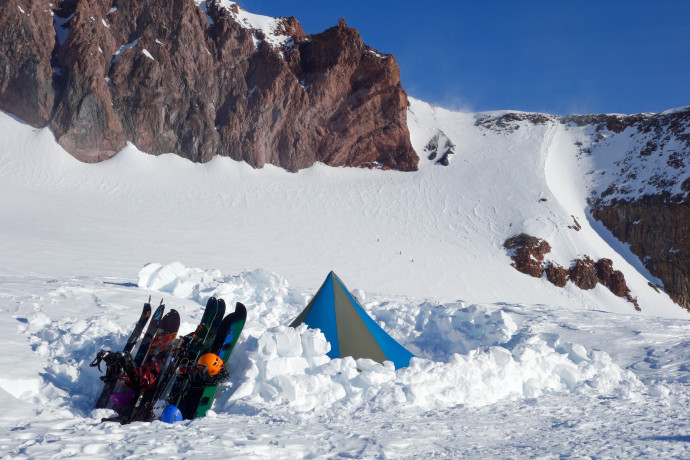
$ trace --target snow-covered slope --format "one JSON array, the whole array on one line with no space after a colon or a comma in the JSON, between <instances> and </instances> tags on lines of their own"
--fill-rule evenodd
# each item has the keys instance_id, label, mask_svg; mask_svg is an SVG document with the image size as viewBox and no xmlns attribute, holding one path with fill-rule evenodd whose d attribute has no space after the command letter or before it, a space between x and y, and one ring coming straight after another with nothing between
<instances>
[{"instance_id":1,"label":"snow-covered slope","mask_svg":"<svg viewBox=\"0 0 690 460\"><path fill-rule=\"evenodd\" d=\"M77 162L54 143L48 131L35 130L4 115L0 127L2 198L2 266L40 273L63 273L67 275L103 275L130 277L146 263L180 261L191 266L222 269L227 274L260 267L283 275L294 285L313 288L331 269L364 291L444 300L448 301L544 303L631 313L632 305L600 286L584 292L571 285L562 290L541 279L533 279L514 270L502 245L508 237L523 232L547 239L553 248L549 256L564 267L579 254L613 259L615 268L623 271L645 314L684 317L686 313L653 289L636 269L634 257L614 251L589 224L584 212L587 193L584 176L591 166L575 159L576 148L560 124L551 123L536 125L528 122L512 133L498 132L475 126L478 115L450 112L413 100L408 117L414 145L418 153L439 128L458 146L450 165L445 168L423 159L418 173L360 170L319 166L293 174L269 166L259 171L223 157L204 165L194 164L171 154L154 158L129 147L108 162L91 166ZM572 230L573 215L583 227L579 232Z\"/></svg>"},{"instance_id":2,"label":"snow-covered slope","mask_svg":"<svg viewBox=\"0 0 690 460\"><path fill-rule=\"evenodd\" d=\"M591 227L585 213L592 164L576 150L578 133L548 119L543 123L519 122L519 129L490 129L476 121L504 115L454 113L412 99L408 118L414 146L419 153L440 130L455 146L448 168L423 158L416 173L316 167L293 174L271 167L258 170L222 157L200 166L173 155L149 156L131 146L102 164L81 164L56 145L49 130L36 130L0 112L0 368L11 370L0 376L0 458L70 455L93 458L227 456L266 458L333 457L521 457L561 455L618 456L686 455L688 391L687 346L690 330L687 313L647 285L648 275L600 229ZM123 427L98 423L106 411L91 411L100 387L98 371L87 366L99 349L119 349L148 294L162 298L182 315L181 333L193 330L207 296L214 295L249 306L248 326L230 364L233 371L208 418L173 425L137 423ZM335 270L383 328L418 356L409 368L397 371L371 362L327 359L328 345L319 332L285 327L302 309L330 270ZM564 266L581 254L612 259L639 300L642 313L601 287L585 292L570 285L563 289L513 270L502 242L521 231L547 239L554 249L547 256ZM570 228L576 218L582 230Z\"/></svg>"},{"instance_id":3,"label":"snow-covered slope","mask_svg":"<svg viewBox=\"0 0 690 460\"><path fill-rule=\"evenodd\" d=\"M504 126L486 120L498 120L509 112L471 114L452 112L414 100L410 109L409 124L416 150L423 153L426 142L440 130L456 146L447 170L439 171L434 161L421 161L422 175L432 176L433 188L440 189L443 196L430 200L429 206L437 207L438 220L448 222L453 228L443 239L465 256L455 269L462 279L462 289L470 298L497 301L508 299L521 302L556 303L600 308L609 311L629 312L632 307L630 303L614 296L601 285L590 291L583 291L571 284L562 289L551 286L543 279L532 279L511 269L505 253L501 248L507 238L523 232L547 240L553 248L546 258L567 268L576 257L587 255L593 259L608 258L623 272L644 310L661 315L686 315L664 294L660 294L648 285L648 281L659 282L647 272L637 258L613 238L604 227L590 219L586 210L591 184L592 157L582 156L576 144L585 135L558 122L558 118L533 114L522 114L524 119ZM435 201L443 199L443 206Z\"/></svg>"}]
</instances>

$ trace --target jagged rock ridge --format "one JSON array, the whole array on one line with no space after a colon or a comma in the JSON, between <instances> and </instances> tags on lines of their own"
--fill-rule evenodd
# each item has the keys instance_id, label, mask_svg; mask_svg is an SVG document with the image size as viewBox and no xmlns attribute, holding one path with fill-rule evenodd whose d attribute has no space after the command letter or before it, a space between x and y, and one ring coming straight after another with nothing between
<instances>
[{"instance_id":1,"label":"jagged rock ridge","mask_svg":"<svg viewBox=\"0 0 690 460\"><path fill-rule=\"evenodd\" d=\"M0 7L0 107L36 126L50 126L62 146L81 161L98 161L110 157L131 141L140 149L154 154L173 152L197 162L206 162L216 155L225 155L260 167L269 162L295 172L318 161L337 166L363 166L415 170L418 160L410 142L406 119L407 96L400 83L399 70L394 56L381 54L365 45L356 30L348 27L344 21L320 34L306 35L295 17L258 21L231 1L172 0L168 2L143 2L135 0L66 0L52 4L47 0L6 0Z\"/></svg>"}]
</instances>

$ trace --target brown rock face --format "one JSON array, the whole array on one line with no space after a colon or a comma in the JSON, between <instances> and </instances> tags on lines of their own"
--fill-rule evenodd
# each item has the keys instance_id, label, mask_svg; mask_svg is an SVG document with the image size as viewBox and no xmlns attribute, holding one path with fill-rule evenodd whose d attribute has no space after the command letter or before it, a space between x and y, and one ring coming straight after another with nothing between
<instances>
[{"instance_id":1,"label":"brown rock face","mask_svg":"<svg viewBox=\"0 0 690 460\"><path fill-rule=\"evenodd\" d=\"M626 242L652 274L662 280L665 290L674 301L685 308L690 310L690 179L688 175L690 161L690 108L659 114L643 114L624 116L607 115L567 117L566 121L581 125L594 123L596 133L589 145L582 148L582 154L606 155L605 151L616 137L622 137L628 144L623 158L606 171L601 171L599 177L606 181L599 192L593 192L589 199L592 216L603 223L619 240Z\"/></svg>"},{"instance_id":2,"label":"brown rock face","mask_svg":"<svg viewBox=\"0 0 690 460\"><path fill-rule=\"evenodd\" d=\"M639 309L637 298L631 296L631 291L627 285L624 275L622 272L613 268L613 262L609 259L603 258L596 262L595 267L596 275L600 283L607 287L613 294L619 297L624 297Z\"/></svg>"},{"instance_id":3,"label":"brown rock face","mask_svg":"<svg viewBox=\"0 0 690 460\"><path fill-rule=\"evenodd\" d=\"M598 279L595 270L595 263L590 257L585 256L582 258L576 259L574 264L570 269L570 278L580 289L587 290L592 289L596 286Z\"/></svg>"},{"instance_id":4,"label":"brown rock face","mask_svg":"<svg viewBox=\"0 0 690 460\"><path fill-rule=\"evenodd\" d=\"M537 278L541 277L544 270L544 257L551 249L550 245L544 240L523 233L512 237L505 241L504 248L515 251L512 257L513 261L512 266L521 272Z\"/></svg>"},{"instance_id":5,"label":"brown rock face","mask_svg":"<svg viewBox=\"0 0 690 460\"><path fill-rule=\"evenodd\" d=\"M615 269L612 273L609 279L608 286L611 291L615 295L619 297L626 297L630 295L630 291L625 280L623 273Z\"/></svg>"},{"instance_id":6,"label":"brown rock face","mask_svg":"<svg viewBox=\"0 0 690 460\"><path fill-rule=\"evenodd\" d=\"M55 30L53 26L52 10L48 0L1 0L0 5L0 109L7 111L35 126L45 126L51 117L56 96L56 92L53 85L54 73L51 67L51 56L55 43Z\"/></svg>"},{"instance_id":7,"label":"brown rock face","mask_svg":"<svg viewBox=\"0 0 690 460\"><path fill-rule=\"evenodd\" d=\"M568 281L569 277L569 271L563 267L555 263L551 263L546 267L545 272L548 280L553 284L558 287L565 287Z\"/></svg>"},{"instance_id":8,"label":"brown rock face","mask_svg":"<svg viewBox=\"0 0 690 460\"><path fill-rule=\"evenodd\" d=\"M608 287L609 281L614 271L613 267L613 263L611 259L603 258L596 262L595 267L596 276L601 284Z\"/></svg>"},{"instance_id":9,"label":"brown rock face","mask_svg":"<svg viewBox=\"0 0 690 460\"><path fill-rule=\"evenodd\" d=\"M646 197L635 202L627 203L617 203L593 209L592 213L595 219L600 220L619 239L628 243L632 252L638 256L653 275L662 280L665 290L674 301L685 308L690 310L690 203L686 201L679 203L669 202L660 197Z\"/></svg>"},{"instance_id":10,"label":"brown rock face","mask_svg":"<svg viewBox=\"0 0 690 460\"><path fill-rule=\"evenodd\" d=\"M218 0L207 0L204 11L192 0L145 2L138 0L101 0L75 0L55 2L56 24L69 17L65 42L56 41L49 1L8 0L0 4L0 25L3 35L0 44L0 107L38 126L49 123L60 144L82 161L99 161L113 155L131 141L141 150L156 154L172 152L201 163L221 154L260 167L267 163L295 171L319 161L336 166L361 166L415 170L419 160L410 143L406 117L407 96L401 86L398 66L393 55L383 55L365 45L355 29L348 28L344 21L320 34L307 36L295 18L280 18L270 37L242 22L238 5L225 10ZM287 36L279 43L272 40L275 35ZM34 13L23 15L17 6Z\"/></svg>"},{"instance_id":11,"label":"brown rock face","mask_svg":"<svg viewBox=\"0 0 690 460\"><path fill-rule=\"evenodd\" d=\"M74 9L72 18L69 22L69 33L63 45L58 47L57 56L57 64L62 74L62 94L50 124L58 142L63 148L82 161L94 162L109 158L121 149L126 139L121 121L113 105L106 77L106 66L108 62L107 51L115 47L115 38L107 32L108 28L101 22L110 8L110 2L90 0L65 4L66 11L59 12L64 15Z\"/></svg>"},{"instance_id":12,"label":"brown rock face","mask_svg":"<svg viewBox=\"0 0 690 460\"><path fill-rule=\"evenodd\" d=\"M585 290L594 289L598 282L608 287L614 295L625 298L634 305L636 310L641 311L636 298L631 295L631 291L627 285L623 273L613 269L613 262L609 259L601 259L595 263L590 257L586 256L575 260L570 271L551 261L544 269L544 256L552 249L546 241L523 233L513 236L505 241L504 247L512 252L511 257L513 261L511 265L519 271L534 277L541 277L544 272L548 281L558 287L565 287L569 279L575 283L579 288Z\"/></svg>"}]
</instances>

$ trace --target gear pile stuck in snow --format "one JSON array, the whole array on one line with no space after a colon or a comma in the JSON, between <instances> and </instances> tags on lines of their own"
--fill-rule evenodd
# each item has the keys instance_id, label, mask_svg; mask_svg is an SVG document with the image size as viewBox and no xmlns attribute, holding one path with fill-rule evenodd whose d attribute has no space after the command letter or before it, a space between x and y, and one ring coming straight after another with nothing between
<instances>
[{"instance_id":1,"label":"gear pile stuck in snow","mask_svg":"<svg viewBox=\"0 0 690 460\"><path fill-rule=\"evenodd\" d=\"M246 321L247 311L242 303L236 303L235 311L225 316L226 306L224 300L211 297L208 301L201 320L194 332L177 338L181 318L175 309L163 315L165 308L163 301L151 317L150 300L145 304L140 317L122 352L100 351L90 365L101 370L101 364L105 364L105 374L100 378L104 383L104 388L96 403L96 408L110 408L117 412L117 416L101 419L125 424L135 421L151 421L157 419L170 423L204 416L212 405L218 385L229 376L227 362L237 342ZM138 341L139 347L133 358L132 352ZM141 336L150 316L150 321L145 333Z\"/></svg>"}]
</instances>

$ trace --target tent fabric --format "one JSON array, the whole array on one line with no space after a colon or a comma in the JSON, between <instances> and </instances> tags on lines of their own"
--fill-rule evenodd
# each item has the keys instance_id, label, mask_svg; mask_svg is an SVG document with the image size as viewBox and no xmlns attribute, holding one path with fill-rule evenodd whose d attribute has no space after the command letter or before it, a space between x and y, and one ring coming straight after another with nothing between
<instances>
[{"instance_id":1,"label":"tent fabric","mask_svg":"<svg viewBox=\"0 0 690 460\"><path fill-rule=\"evenodd\" d=\"M392 361L396 369L408 366L413 355L384 331L364 310L335 273L331 271L322 285L306 307L290 325L292 328L304 323L311 328L320 329L331 345L331 349L328 355L331 359L350 356L356 359L367 358L379 362Z\"/></svg>"}]
</instances>

